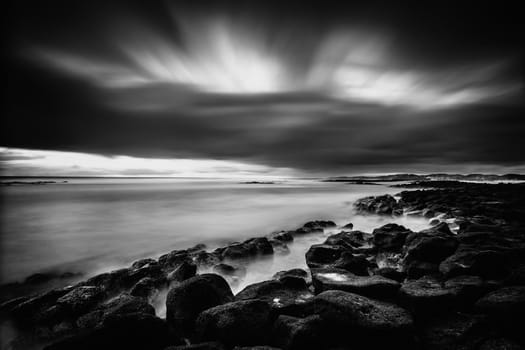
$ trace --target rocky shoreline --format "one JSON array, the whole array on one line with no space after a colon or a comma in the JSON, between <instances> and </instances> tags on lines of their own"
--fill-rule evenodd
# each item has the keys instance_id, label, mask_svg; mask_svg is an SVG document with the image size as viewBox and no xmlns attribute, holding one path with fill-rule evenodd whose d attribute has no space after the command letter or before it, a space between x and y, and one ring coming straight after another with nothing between
<instances>
[{"instance_id":1,"label":"rocky shoreline","mask_svg":"<svg viewBox=\"0 0 525 350\"><path fill-rule=\"evenodd\" d=\"M45 347L49 349L377 349L385 347L411 349L522 349L525 345L525 233L525 184L479 184L450 181L419 181L402 187L411 188L393 196L387 195L363 198L355 203L357 213L390 216L411 215L422 216L431 220L432 228L417 232L393 223L384 225L369 233L353 230L352 224L347 224L321 244L312 245L305 256L308 270L296 269L277 273L273 279L249 285L234 296L229 285L246 273L243 262L277 253L286 253L289 244L299 235L318 234L337 227L332 221L312 221L295 230L278 232L222 247L210 252L202 245L183 250L175 250L156 259L144 259L134 262L130 267L98 275L70 286L5 301L0 307L2 322L18 332L19 336L7 348L18 349ZM156 317L150 298L166 289L166 320ZM203 267L208 268L212 273L196 274Z\"/></svg>"}]
</instances>

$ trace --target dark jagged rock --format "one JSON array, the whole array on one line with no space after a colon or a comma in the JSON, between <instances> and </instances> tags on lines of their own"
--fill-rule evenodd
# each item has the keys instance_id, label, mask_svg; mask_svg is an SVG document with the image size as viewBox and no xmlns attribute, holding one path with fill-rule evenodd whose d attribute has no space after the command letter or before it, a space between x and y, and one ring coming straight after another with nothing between
<instances>
[{"instance_id":1,"label":"dark jagged rock","mask_svg":"<svg viewBox=\"0 0 525 350\"><path fill-rule=\"evenodd\" d=\"M80 317L76 323L81 328L93 328L101 326L106 319L115 315L120 315L140 313L144 314L155 315L155 309L149 304L141 298L126 294L124 294L99 306L92 311Z\"/></svg>"},{"instance_id":2,"label":"dark jagged rock","mask_svg":"<svg viewBox=\"0 0 525 350\"><path fill-rule=\"evenodd\" d=\"M351 231L349 232L344 231L332 235L327 238L324 243L325 245L340 246L350 250L368 245L372 239L372 235L365 233L361 231Z\"/></svg>"},{"instance_id":3,"label":"dark jagged rock","mask_svg":"<svg viewBox=\"0 0 525 350\"><path fill-rule=\"evenodd\" d=\"M140 268L146 265L151 264L156 264L157 262L157 261L151 258L146 258L137 261L133 263L131 267L135 269Z\"/></svg>"},{"instance_id":4,"label":"dark jagged rock","mask_svg":"<svg viewBox=\"0 0 525 350\"><path fill-rule=\"evenodd\" d=\"M310 284L311 282L311 278L310 273L305 270L298 268L284 271L280 271L273 275L272 278L278 280L282 281L283 278L292 277L299 278L303 279L306 283L306 284Z\"/></svg>"},{"instance_id":5,"label":"dark jagged rock","mask_svg":"<svg viewBox=\"0 0 525 350\"><path fill-rule=\"evenodd\" d=\"M192 262L187 261L183 261L181 264L167 275L167 281L170 283L177 282L181 282L195 276L197 271L197 265Z\"/></svg>"},{"instance_id":6,"label":"dark jagged rock","mask_svg":"<svg viewBox=\"0 0 525 350\"><path fill-rule=\"evenodd\" d=\"M381 348L385 346L394 347L403 345L403 348L410 348L412 340L411 333L414 323L412 317L408 311L394 304L379 301L349 292L331 290L322 293L315 297L314 303L315 307L315 313L322 317L328 324L331 329L336 331L334 336L339 336L351 346L361 348Z\"/></svg>"},{"instance_id":7,"label":"dark jagged rock","mask_svg":"<svg viewBox=\"0 0 525 350\"><path fill-rule=\"evenodd\" d=\"M396 200L393 196L389 195L384 195L380 196L376 196L366 197L358 200L354 203L354 207L357 212L364 213L372 213L382 215L397 215L403 213L400 210Z\"/></svg>"},{"instance_id":8,"label":"dark jagged rock","mask_svg":"<svg viewBox=\"0 0 525 350\"><path fill-rule=\"evenodd\" d=\"M316 229L321 228L319 229L331 228L336 227L336 226L335 222L327 220L317 220L313 221L309 221L302 226L308 228L312 229Z\"/></svg>"},{"instance_id":9,"label":"dark jagged rock","mask_svg":"<svg viewBox=\"0 0 525 350\"><path fill-rule=\"evenodd\" d=\"M309 290L304 280L298 277L287 276L280 280L273 280L265 281L253 284L246 287L235 296L235 300L251 300L256 299L265 301L270 305L275 312L286 314L300 314L308 307L307 303L313 298L313 294Z\"/></svg>"},{"instance_id":10,"label":"dark jagged rock","mask_svg":"<svg viewBox=\"0 0 525 350\"><path fill-rule=\"evenodd\" d=\"M400 298L403 305L404 305L415 313L419 315L438 313L444 313L449 312L451 307L455 306L457 294L455 290L446 288L440 281L432 277L424 277L417 280L410 280L404 282L399 290Z\"/></svg>"},{"instance_id":11,"label":"dark jagged rock","mask_svg":"<svg viewBox=\"0 0 525 350\"><path fill-rule=\"evenodd\" d=\"M63 296L72 291L74 287L67 287L60 289L55 289L30 298L17 304L11 308L10 312L15 320L25 323L32 323L42 321L42 313L46 310L55 305L58 299Z\"/></svg>"},{"instance_id":12,"label":"dark jagged rock","mask_svg":"<svg viewBox=\"0 0 525 350\"><path fill-rule=\"evenodd\" d=\"M328 341L325 329L325 324L319 315L312 315L305 318L300 318L283 315L278 317L273 326L273 336L275 344L285 350L319 349L324 347Z\"/></svg>"},{"instance_id":13,"label":"dark jagged rock","mask_svg":"<svg viewBox=\"0 0 525 350\"><path fill-rule=\"evenodd\" d=\"M266 237L260 237L247 240L242 243L238 243L232 244L224 249L222 253L223 258L232 260L239 259L243 259L251 257L258 255L264 255L273 254L273 248L271 244Z\"/></svg>"},{"instance_id":14,"label":"dark jagged rock","mask_svg":"<svg viewBox=\"0 0 525 350\"><path fill-rule=\"evenodd\" d=\"M352 230L354 226L353 223L347 223L349 224L345 224L343 227L343 229L347 229Z\"/></svg>"},{"instance_id":15,"label":"dark jagged rock","mask_svg":"<svg viewBox=\"0 0 525 350\"><path fill-rule=\"evenodd\" d=\"M184 332L192 332L194 322L199 313L209 308L232 301L233 295L227 282L221 276L214 274L203 274L191 278L171 288L167 295L166 304L166 318L169 323L180 329Z\"/></svg>"},{"instance_id":16,"label":"dark jagged rock","mask_svg":"<svg viewBox=\"0 0 525 350\"><path fill-rule=\"evenodd\" d=\"M247 269L242 266L234 266L227 264L222 263L214 266L213 269L215 272L224 275L230 275L242 277L246 275L246 270Z\"/></svg>"},{"instance_id":17,"label":"dark jagged rock","mask_svg":"<svg viewBox=\"0 0 525 350\"><path fill-rule=\"evenodd\" d=\"M132 287L130 291L130 295L138 297L146 298L146 299L154 295L157 291L157 285L156 281L149 277L145 277L140 280Z\"/></svg>"},{"instance_id":18,"label":"dark jagged rock","mask_svg":"<svg viewBox=\"0 0 525 350\"><path fill-rule=\"evenodd\" d=\"M450 231L446 223L441 224L421 232L410 234L406 240L406 254L405 261L410 262L415 260L433 263L438 263L454 253L458 245L457 240Z\"/></svg>"},{"instance_id":19,"label":"dark jagged rock","mask_svg":"<svg viewBox=\"0 0 525 350\"><path fill-rule=\"evenodd\" d=\"M402 226L394 223L390 223L382 226L380 228L374 229L372 234L373 236L372 242L377 249L381 251L389 251L400 252L405 242L406 237L413 232Z\"/></svg>"},{"instance_id":20,"label":"dark jagged rock","mask_svg":"<svg viewBox=\"0 0 525 350\"><path fill-rule=\"evenodd\" d=\"M191 260L190 254L185 250L174 250L167 254L165 254L159 257L158 262L164 269L172 269L177 267L185 261Z\"/></svg>"},{"instance_id":21,"label":"dark jagged rock","mask_svg":"<svg viewBox=\"0 0 525 350\"><path fill-rule=\"evenodd\" d=\"M445 276L450 277L469 274L476 275L488 278L495 278L506 275L508 267L507 263L508 259L504 253L491 249L486 249L471 245L460 245L455 253L440 263L439 269Z\"/></svg>"},{"instance_id":22,"label":"dark jagged rock","mask_svg":"<svg viewBox=\"0 0 525 350\"><path fill-rule=\"evenodd\" d=\"M283 242L292 242L293 240L293 235L288 231L278 231L280 232L275 232L271 234L268 238L271 240L275 240Z\"/></svg>"},{"instance_id":23,"label":"dark jagged rock","mask_svg":"<svg viewBox=\"0 0 525 350\"><path fill-rule=\"evenodd\" d=\"M102 301L106 295L104 291L100 287L90 286L82 286L75 288L71 291L58 299L57 298L56 304L66 312L72 316L76 316L84 313L88 311L88 310Z\"/></svg>"},{"instance_id":24,"label":"dark jagged rock","mask_svg":"<svg viewBox=\"0 0 525 350\"><path fill-rule=\"evenodd\" d=\"M267 342L271 325L270 312L270 306L266 302L259 300L243 300L229 303L210 308L201 313L195 323L195 328L197 339L201 341L210 340L217 340L228 346L241 345L251 345L264 344Z\"/></svg>"},{"instance_id":25,"label":"dark jagged rock","mask_svg":"<svg viewBox=\"0 0 525 350\"><path fill-rule=\"evenodd\" d=\"M319 244L317 245L312 245L306 254L306 259L307 265L311 268L337 268L344 269L358 275L368 275L368 269L369 263L365 256L361 255L355 255L342 246L323 244Z\"/></svg>"},{"instance_id":26,"label":"dark jagged rock","mask_svg":"<svg viewBox=\"0 0 525 350\"><path fill-rule=\"evenodd\" d=\"M381 298L391 298L395 296L400 286L399 282L380 276L357 276L345 270L329 268L327 269L321 268L319 269L312 269L312 280L316 293L320 293L329 290L339 290L346 291L370 297Z\"/></svg>"}]
</instances>

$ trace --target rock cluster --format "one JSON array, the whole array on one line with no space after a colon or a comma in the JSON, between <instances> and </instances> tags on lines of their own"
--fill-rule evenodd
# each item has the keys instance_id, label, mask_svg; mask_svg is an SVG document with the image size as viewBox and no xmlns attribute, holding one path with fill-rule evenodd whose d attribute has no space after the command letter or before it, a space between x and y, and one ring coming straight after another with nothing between
<instances>
[{"instance_id":1,"label":"rock cluster","mask_svg":"<svg viewBox=\"0 0 525 350\"><path fill-rule=\"evenodd\" d=\"M355 231L349 223L339 232L328 237L324 243L311 246L305 256L307 268L279 272L270 280L249 285L234 296L230 288L231 278L245 274L244 259L285 252L284 247L298 235L313 234L337 227L331 221L311 221L295 231L283 231L233 244L209 252L201 245L189 249L173 251L156 259L141 259L127 268L99 275L71 286L8 301L0 307L3 315L28 332L37 329L48 349L373 349L395 348L412 349L521 349L525 344L525 214L525 185L505 185L451 184L439 182L432 185L440 188L401 192L398 200L391 196L369 197L356 202L356 211L391 216L405 214L421 216L438 220L428 229L416 233L393 222L377 228L371 233ZM152 296L163 288L169 288L166 300L166 320L159 318L150 304ZM195 274L201 265L216 273Z\"/></svg>"}]
</instances>

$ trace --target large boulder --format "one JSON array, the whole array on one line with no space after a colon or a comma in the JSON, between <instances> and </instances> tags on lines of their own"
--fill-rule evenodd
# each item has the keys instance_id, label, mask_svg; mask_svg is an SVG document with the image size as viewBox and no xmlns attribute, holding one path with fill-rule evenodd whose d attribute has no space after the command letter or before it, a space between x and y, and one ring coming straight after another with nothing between
<instances>
[{"instance_id":1,"label":"large boulder","mask_svg":"<svg viewBox=\"0 0 525 350\"><path fill-rule=\"evenodd\" d=\"M406 254L405 261L410 262L416 260L434 263L438 263L454 253L458 245L457 240L451 232L445 222L432 228L415 233L409 235L406 240Z\"/></svg>"},{"instance_id":2,"label":"large boulder","mask_svg":"<svg viewBox=\"0 0 525 350\"><path fill-rule=\"evenodd\" d=\"M362 198L358 200L354 203L354 207L357 212L364 213L369 213L383 215L397 215L402 213L402 209L398 205L396 200L393 196L389 195L383 195L381 196L373 196Z\"/></svg>"},{"instance_id":3,"label":"large boulder","mask_svg":"<svg viewBox=\"0 0 525 350\"><path fill-rule=\"evenodd\" d=\"M152 315L155 316L155 308L141 298L132 296L128 294L123 294L99 306L92 311L80 317L76 322L79 328L93 328L101 326L104 321L109 317L112 317L116 315L121 315L139 313Z\"/></svg>"},{"instance_id":4,"label":"large boulder","mask_svg":"<svg viewBox=\"0 0 525 350\"><path fill-rule=\"evenodd\" d=\"M508 273L507 269L508 257L504 253L492 249L484 248L474 245L465 245L461 244L458 248L456 252L440 263L439 268L440 272L449 277L460 275L476 275L487 278L502 278Z\"/></svg>"},{"instance_id":5,"label":"large boulder","mask_svg":"<svg viewBox=\"0 0 525 350\"><path fill-rule=\"evenodd\" d=\"M404 282L399 290L399 294L401 303L418 315L420 315L449 312L451 307L456 305L457 291L454 289L446 288L442 282L430 276L426 276L417 280L409 280Z\"/></svg>"},{"instance_id":6,"label":"large boulder","mask_svg":"<svg viewBox=\"0 0 525 350\"><path fill-rule=\"evenodd\" d=\"M247 240L241 243L236 243L232 244L225 248L222 252L222 257L225 259L235 260L236 259L244 259L258 255L266 255L273 254L274 250L272 245L266 237L259 237Z\"/></svg>"},{"instance_id":7,"label":"large boulder","mask_svg":"<svg viewBox=\"0 0 525 350\"><path fill-rule=\"evenodd\" d=\"M314 300L315 312L325 320L336 336L338 335L352 347L362 348L379 348L383 346L399 346L404 343L404 348L410 347L411 339L410 334L413 328L413 319L409 312L397 305L372 299L356 294L342 291L330 290L317 295Z\"/></svg>"},{"instance_id":8,"label":"large boulder","mask_svg":"<svg viewBox=\"0 0 525 350\"><path fill-rule=\"evenodd\" d=\"M358 276L345 270L329 268L322 268L318 269L312 269L312 279L316 294L329 290L340 290L377 298L390 298L395 297L400 286L399 282L378 275L374 276Z\"/></svg>"},{"instance_id":9,"label":"large boulder","mask_svg":"<svg viewBox=\"0 0 525 350\"><path fill-rule=\"evenodd\" d=\"M266 302L259 300L243 300L220 305L206 310L201 313L195 323L196 338L200 341L213 340L217 340L228 346L241 345L251 345L264 344L267 342L271 326L270 307Z\"/></svg>"},{"instance_id":10,"label":"large boulder","mask_svg":"<svg viewBox=\"0 0 525 350\"><path fill-rule=\"evenodd\" d=\"M406 237L412 232L403 226L394 223L390 223L379 227L381 228L374 229L372 233L373 237L372 241L374 245L378 250L383 251L389 251L400 252L402 249L405 242Z\"/></svg>"},{"instance_id":11,"label":"large boulder","mask_svg":"<svg viewBox=\"0 0 525 350\"><path fill-rule=\"evenodd\" d=\"M166 304L166 319L170 324L184 332L189 332L193 330L194 322L200 312L212 307L233 301L234 297L228 283L221 276L214 274L203 274L191 278L171 288L167 295Z\"/></svg>"},{"instance_id":12,"label":"large boulder","mask_svg":"<svg viewBox=\"0 0 525 350\"><path fill-rule=\"evenodd\" d=\"M341 246L347 249L352 251L353 249L365 246L369 244L372 238L372 235L361 231L351 231L349 232L343 231L336 234L330 236L325 240L324 244L327 245Z\"/></svg>"},{"instance_id":13,"label":"large boulder","mask_svg":"<svg viewBox=\"0 0 525 350\"><path fill-rule=\"evenodd\" d=\"M59 315L63 318L75 318L87 312L102 301L106 295L102 288L93 286L79 286L63 296L56 300L56 304L52 309L48 309L48 312L53 315L53 318Z\"/></svg>"},{"instance_id":14,"label":"large boulder","mask_svg":"<svg viewBox=\"0 0 525 350\"><path fill-rule=\"evenodd\" d=\"M324 347L328 341L325 329L325 324L319 315L312 315L305 318L300 318L283 315L280 315L274 323L273 330L273 335L274 343L284 350L288 350L319 349Z\"/></svg>"},{"instance_id":15,"label":"large boulder","mask_svg":"<svg viewBox=\"0 0 525 350\"><path fill-rule=\"evenodd\" d=\"M304 279L297 277L289 276L284 277L280 280L273 280L265 281L253 284L246 287L235 296L236 300L252 300L256 299L265 301L270 305L275 312L287 314L299 314L303 313L305 308L308 308L308 303L314 296L307 287Z\"/></svg>"},{"instance_id":16,"label":"large boulder","mask_svg":"<svg viewBox=\"0 0 525 350\"><path fill-rule=\"evenodd\" d=\"M305 255L307 264L311 268L337 268L344 269L358 275L366 276L368 273L369 262L364 255L354 254L345 247L337 245L321 244L312 245Z\"/></svg>"},{"instance_id":17,"label":"large boulder","mask_svg":"<svg viewBox=\"0 0 525 350\"><path fill-rule=\"evenodd\" d=\"M168 283L174 283L181 282L195 276L197 271L197 267L196 264L190 261L183 261L180 265L167 274L167 279Z\"/></svg>"}]
</instances>

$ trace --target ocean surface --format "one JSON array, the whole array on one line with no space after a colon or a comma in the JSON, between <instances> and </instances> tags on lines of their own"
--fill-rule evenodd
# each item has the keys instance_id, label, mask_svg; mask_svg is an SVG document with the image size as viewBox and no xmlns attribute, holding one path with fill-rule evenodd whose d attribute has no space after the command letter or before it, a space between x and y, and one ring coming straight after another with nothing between
<instances>
[{"instance_id":1,"label":"ocean surface","mask_svg":"<svg viewBox=\"0 0 525 350\"><path fill-rule=\"evenodd\" d=\"M184 249L203 242L210 250L231 242L268 234L280 230L295 229L310 220L320 219L333 220L340 226L352 221L356 230L369 231L387 222L398 222L416 231L428 227L428 220L412 217L390 218L354 215L351 204L357 199L365 196L388 193L395 194L401 190L383 185L355 185L321 182L314 180L288 180L270 184L244 184L234 180L109 178L100 179L57 179L57 184L4 186L0 187L2 202L0 248L1 283L20 281L33 273L51 271L82 273L82 278L128 265L139 258L156 257L175 249ZM275 272L297 267L305 267L304 254L310 245L322 242L330 232L299 237L290 246L290 254L275 256L246 265L248 272L245 278L231 286L236 292L248 284L270 278Z\"/></svg>"}]
</instances>

